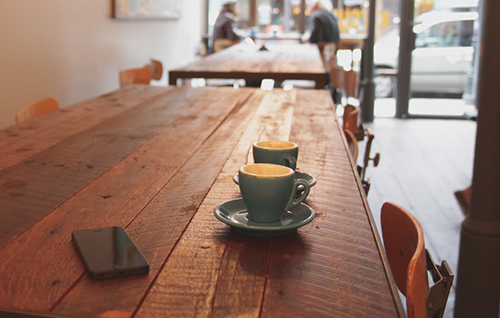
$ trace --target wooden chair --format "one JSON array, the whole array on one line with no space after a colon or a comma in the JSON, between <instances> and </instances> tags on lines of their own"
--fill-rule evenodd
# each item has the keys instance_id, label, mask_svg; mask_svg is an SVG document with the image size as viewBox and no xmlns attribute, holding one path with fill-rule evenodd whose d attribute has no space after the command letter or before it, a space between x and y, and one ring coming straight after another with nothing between
<instances>
[{"instance_id":1,"label":"wooden chair","mask_svg":"<svg viewBox=\"0 0 500 318\"><path fill-rule=\"evenodd\" d=\"M349 131L357 137L356 139L358 140L362 140L363 138L360 139L359 135L360 121L359 119L360 115L359 107L355 106L351 104L347 104L344 108L343 121L343 129Z\"/></svg>"},{"instance_id":2,"label":"wooden chair","mask_svg":"<svg viewBox=\"0 0 500 318\"><path fill-rule=\"evenodd\" d=\"M145 65L146 68L147 66L150 70L151 74L151 79L156 80L160 80L163 74L163 67L161 62L157 60L151 59L149 64Z\"/></svg>"},{"instance_id":3,"label":"wooden chair","mask_svg":"<svg viewBox=\"0 0 500 318\"><path fill-rule=\"evenodd\" d=\"M366 172L370 161L373 161L374 168L378 166L380 159L380 153L376 153L374 157L370 157L372 144L375 137L370 128L368 127L366 128L362 128L363 134L366 139L366 143L364 155L363 163L359 170L359 173L361 180L363 186L366 194L368 194L371 184L370 179L366 177Z\"/></svg>"},{"instance_id":4,"label":"wooden chair","mask_svg":"<svg viewBox=\"0 0 500 318\"><path fill-rule=\"evenodd\" d=\"M15 119L16 123L19 123L41 115L55 111L59 109L59 104L56 99L52 98L53 97L49 97L38 101L34 103L23 108L16 113Z\"/></svg>"},{"instance_id":5,"label":"wooden chair","mask_svg":"<svg viewBox=\"0 0 500 318\"><path fill-rule=\"evenodd\" d=\"M382 207L381 216L382 235L389 264L399 290L406 296L408 318L419 318L423 317L434 318L442 317L453 281L453 274L447 262L443 261L441 266L435 264L429 252L425 248L423 231L416 218L403 208L387 201ZM427 270L431 273L434 285L429 288Z\"/></svg>"},{"instance_id":6,"label":"wooden chair","mask_svg":"<svg viewBox=\"0 0 500 318\"><path fill-rule=\"evenodd\" d=\"M358 154L359 150L356 138L352 132L348 130L344 130L344 132L349 150L355 163L357 162Z\"/></svg>"},{"instance_id":7,"label":"wooden chair","mask_svg":"<svg viewBox=\"0 0 500 318\"><path fill-rule=\"evenodd\" d=\"M119 72L120 86L121 88L127 85L138 84L148 84L149 86L152 77L152 73L149 67L147 65L146 67L138 68L123 70Z\"/></svg>"},{"instance_id":8,"label":"wooden chair","mask_svg":"<svg viewBox=\"0 0 500 318\"><path fill-rule=\"evenodd\" d=\"M373 141L375 137L370 128L364 128L362 124L360 124L360 112L359 107L348 103L344 108L343 121L343 130L351 132L355 136L355 140L360 141L366 140L364 158L362 166L358 166L358 172L366 195L368 195L371 186L371 182L369 178L366 178L366 172L370 161L373 161L374 166L377 167L380 160L380 153L376 153L374 157L371 157L371 149Z\"/></svg>"},{"instance_id":9,"label":"wooden chair","mask_svg":"<svg viewBox=\"0 0 500 318\"><path fill-rule=\"evenodd\" d=\"M354 70L349 70L351 71L344 71L344 77L343 81L344 85L344 90L347 98L351 97L356 99L358 98L359 88L358 90L359 82L359 72Z\"/></svg>"},{"instance_id":10,"label":"wooden chair","mask_svg":"<svg viewBox=\"0 0 500 318\"><path fill-rule=\"evenodd\" d=\"M221 51L229 47L238 43L240 42L238 41L232 41L228 39L216 39L213 44L213 49L214 53Z\"/></svg>"},{"instance_id":11,"label":"wooden chair","mask_svg":"<svg viewBox=\"0 0 500 318\"><path fill-rule=\"evenodd\" d=\"M344 94L344 68L337 66L337 60L334 55L329 61L329 71L330 85L332 90L332 94L335 104L342 104L342 97Z\"/></svg>"},{"instance_id":12,"label":"wooden chair","mask_svg":"<svg viewBox=\"0 0 500 318\"><path fill-rule=\"evenodd\" d=\"M320 52L320 57L321 55L325 68L326 68L331 60L332 59L336 59L336 57L337 47L335 43L331 42L318 42L316 44Z\"/></svg>"},{"instance_id":13,"label":"wooden chair","mask_svg":"<svg viewBox=\"0 0 500 318\"><path fill-rule=\"evenodd\" d=\"M203 57L207 56L208 52L208 48L206 43L204 41L200 41L199 46L198 44L197 54L198 56Z\"/></svg>"}]
</instances>

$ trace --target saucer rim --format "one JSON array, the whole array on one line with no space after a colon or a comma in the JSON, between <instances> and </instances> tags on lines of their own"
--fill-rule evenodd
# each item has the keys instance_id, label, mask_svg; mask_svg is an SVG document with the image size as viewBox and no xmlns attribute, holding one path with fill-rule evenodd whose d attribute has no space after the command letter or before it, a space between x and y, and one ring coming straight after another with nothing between
<instances>
[{"instance_id":1,"label":"saucer rim","mask_svg":"<svg viewBox=\"0 0 500 318\"><path fill-rule=\"evenodd\" d=\"M313 181L309 184L311 188L312 187L315 185L316 185L317 181L316 177L314 177L314 176L310 174L305 172L299 171L296 170L295 173L300 173L300 174L309 176L312 180ZM298 177L297 179L304 179L299 177Z\"/></svg>"},{"instance_id":2,"label":"saucer rim","mask_svg":"<svg viewBox=\"0 0 500 318\"><path fill-rule=\"evenodd\" d=\"M299 228L313 221L315 217L316 213L310 206L304 203L300 203L299 206L305 206L310 213L310 215L305 219L299 222L283 226L263 227L245 224L232 222L232 220L226 218L222 218L219 214L223 214L220 207L231 202L243 201L242 197L237 199L229 200L221 203L217 205L214 209L214 214L217 219L222 222L232 227L238 228L254 232L280 232L294 230ZM264 225L269 223L261 223Z\"/></svg>"}]
</instances>

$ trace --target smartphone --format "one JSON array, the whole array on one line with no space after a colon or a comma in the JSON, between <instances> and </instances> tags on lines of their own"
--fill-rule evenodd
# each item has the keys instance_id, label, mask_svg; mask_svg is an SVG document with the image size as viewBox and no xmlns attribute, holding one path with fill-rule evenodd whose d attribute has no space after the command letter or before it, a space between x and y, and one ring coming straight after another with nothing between
<instances>
[{"instance_id":1,"label":"smartphone","mask_svg":"<svg viewBox=\"0 0 500 318\"><path fill-rule=\"evenodd\" d=\"M145 258L126 233L122 227L108 227L93 229L77 230L72 232L72 239L85 265L87 271L91 279L98 279L98 280L117 277L145 274L149 273L149 264Z\"/></svg>"}]
</instances>

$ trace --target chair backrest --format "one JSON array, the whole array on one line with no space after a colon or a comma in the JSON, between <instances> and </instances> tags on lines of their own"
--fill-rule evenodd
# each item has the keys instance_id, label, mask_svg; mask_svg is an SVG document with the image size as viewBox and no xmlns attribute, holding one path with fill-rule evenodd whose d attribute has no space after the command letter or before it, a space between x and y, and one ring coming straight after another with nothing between
<instances>
[{"instance_id":1,"label":"chair backrest","mask_svg":"<svg viewBox=\"0 0 500 318\"><path fill-rule=\"evenodd\" d=\"M156 80L160 80L163 74L163 67L161 61L151 59L149 64L145 65L145 67L147 67L150 69L151 73L151 79Z\"/></svg>"},{"instance_id":2,"label":"chair backrest","mask_svg":"<svg viewBox=\"0 0 500 318\"><path fill-rule=\"evenodd\" d=\"M338 66L337 63L337 59L334 57L332 57L329 62L330 84L331 82L332 87L336 89L343 90L344 84L344 70L343 68Z\"/></svg>"},{"instance_id":3,"label":"chair backrest","mask_svg":"<svg viewBox=\"0 0 500 318\"><path fill-rule=\"evenodd\" d=\"M386 252L391 269L399 290L406 296L408 317L427 317L426 300L429 287L428 284L426 259L423 230L417 220L407 211L403 208L387 201L382 207L381 214L381 220L382 234Z\"/></svg>"},{"instance_id":4,"label":"chair backrest","mask_svg":"<svg viewBox=\"0 0 500 318\"><path fill-rule=\"evenodd\" d=\"M352 132L355 136L359 127L359 107L349 104L348 104L344 107L343 122L343 129Z\"/></svg>"},{"instance_id":5,"label":"chair backrest","mask_svg":"<svg viewBox=\"0 0 500 318\"><path fill-rule=\"evenodd\" d=\"M203 57L207 55L208 53L208 49L207 45L204 41L200 41L199 46L198 44L197 55L200 55L198 56Z\"/></svg>"},{"instance_id":6,"label":"chair backrest","mask_svg":"<svg viewBox=\"0 0 500 318\"><path fill-rule=\"evenodd\" d=\"M358 98L358 92L359 76L359 72L354 70L349 70L351 71L344 71L344 88L345 94L349 97Z\"/></svg>"},{"instance_id":7,"label":"chair backrest","mask_svg":"<svg viewBox=\"0 0 500 318\"><path fill-rule=\"evenodd\" d=\"M323 61L325 68L329 67L329 63L331 62L331 59L336 59L337 45L333 42L326 42L322 41L317 43L316 44L319 50L320 55Z\"/></svg>"},{"instance_id":8,"label":"chair backrest","mask_svg":"<svg viewBox=\"0 0 500 318\"><path fill-rule=\"evenodd\" d=\"M41 115L58 110L59 109L59 105L56 99L52 98L53 97L49 97L38 101L34 103L23 108L16 113L15 119L16 123L19 123Z\"/></svg>"},{"instance_id":9,"label":"chair backrest","mask_svg":"<svg viewBox=\"0 0 500 318\"><path fill-rule=\"evenodd\" d=\"M344 132L349 150L354 160L354 162L357 162L358 154L359 150L356 138L354 134L350 131L348 130L344 130Z\"/></svg>"},{"instance_id":10,"label":"chair backrest","mask_svg":"<svg viewBox=\"0 0 500 318\"><path fill-rule=\"evenodd\" d=\"M150 84L152 74L150 69L147 65L146 67L138 68L123 70L119 72L120 86L121 87L128 85L137 84Z\"/></svg>"}]
</instances>

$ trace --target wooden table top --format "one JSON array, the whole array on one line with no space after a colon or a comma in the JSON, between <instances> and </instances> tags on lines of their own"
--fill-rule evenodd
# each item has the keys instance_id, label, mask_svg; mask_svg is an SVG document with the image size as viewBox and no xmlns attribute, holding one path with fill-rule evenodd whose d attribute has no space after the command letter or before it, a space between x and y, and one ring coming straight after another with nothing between
<instances>
[{"instance_id":1,"label":"wooden table top","mask_svg":"<svg viewBox=\"0 0 500 318\"><path fill-rule=\"evenodd\" d=\"M158 87L136 85L125 88L34 119L0 131L0 310L25 311L65 316L142 317L395 317L404 315L396 288L388 269L378 234L333 109L331 98L327 91L316 90L264 91L255 89ZM214 217L214 207L223 202L240 197L239 189L232 179L240 166L252 161L251 142L266 139L293 140L300 146L298 169L316 176L318 180L305 202L317 212L314 220L294 233L279 237L256 237L239 234ZM73 230L108 226L122 226L150 262L150 274L98 281L90 280L70 237Z\"/></svg>"},{"instance_id":2,"label":"wooden table top","mask_svg":"<svg viewBox=\"0 0 500 318\"><path fill-rule=\"evenodd\" d=\"M224 78L254 80L260 80L268 78L280 81L289 79L302 80L311 80L316 81L317 88L324 88L326 84L326 71L317 46L313 44L266 44L267 51L260 51L261 45L249 45L242 43L210 55L183 67L169 71L169 84L175 86L178 78Z\"/></svg>"}]
</instances>

